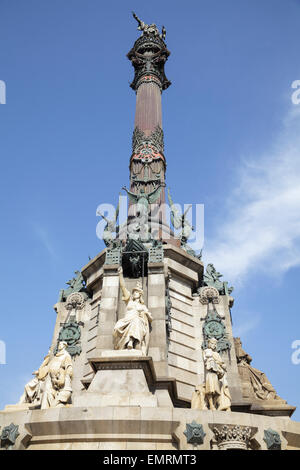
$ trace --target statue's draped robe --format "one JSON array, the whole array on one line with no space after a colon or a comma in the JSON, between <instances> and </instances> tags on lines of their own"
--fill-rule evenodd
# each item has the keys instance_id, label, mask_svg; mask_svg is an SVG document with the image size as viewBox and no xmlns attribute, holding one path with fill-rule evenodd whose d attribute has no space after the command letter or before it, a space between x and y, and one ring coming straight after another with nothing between
<instances>
[{"instance_id":1,"label":"statue's draped robe","mask_svg":"<svg viewBox=\"0 0 300 470\"><path fill-rule=\"evenodd\" d=\"M215 351L209 348L204 350L204 358L206 373L206 394L219 395L221 394L220 381L224 374L225 373L224 364L218 352Z\"/></svg>"},{"instance_id":2,"label":"statue's draped robe","mask_svg":"<svg viewBox=\"0 0 300 470\"><path fill-rule=\"evenodd\" d=\"M219 397L218 398L218 410L221 411L230 411L231 403L231 396L229 390L226 374L225 374L221 380L221 393Z\"/></svg>"},{"instance_id":3,"label":"statue's draped robe","mask_svg":"<svg viewBox=\"0 0 300 470\"><path fill-rule=\"evenodd\" d=\"M126 312L125 317L119 320L116 324L113 332L114 348L118 350L128 349L127 348L129 341L133 341L135 349L141 350L142 354L146 355L148 350L150 331L149 322L152 322L152 317L146 306L138 300L133 300L129 291L126 290L123 300L126 304Z\"/></svg>"}]
</instances>

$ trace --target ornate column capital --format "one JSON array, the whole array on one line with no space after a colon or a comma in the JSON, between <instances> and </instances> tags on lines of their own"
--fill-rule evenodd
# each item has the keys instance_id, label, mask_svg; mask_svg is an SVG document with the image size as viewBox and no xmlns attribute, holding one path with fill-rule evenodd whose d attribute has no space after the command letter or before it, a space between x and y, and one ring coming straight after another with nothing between
<instances>
[{"instance_id":1,"label":"ornate column capital","mask_svg":"<svg viewBox=\"0 0 300 470\"><path fill-rule=\"evenodd\" d=\"M154 82L163 90L167 89L171 83L166 77L164 69L164 65L170 54L164 41L165 35L165 30L160 34L155 24L148 25L141 21L135 16L139 23L139 30L143 31L142 35L137 39L132 48L127 55L135 70L135 75L130 87L137 92L138 87L144 82Z\"/></svg>"},{"instance_id":2,"label":"ornate column capital","mask_svg":"<svg viewBox=\"0 0 300 470\"><path fill-rule=\"evenodd\" d=\"M251 427L246 426L234 425L220 425L222 424L213 426L214 434L217 444L219 450L228 450L233 449L248 450L250 446L250 440L252 436L252 431Z\"/></svg>"}]
</instances>

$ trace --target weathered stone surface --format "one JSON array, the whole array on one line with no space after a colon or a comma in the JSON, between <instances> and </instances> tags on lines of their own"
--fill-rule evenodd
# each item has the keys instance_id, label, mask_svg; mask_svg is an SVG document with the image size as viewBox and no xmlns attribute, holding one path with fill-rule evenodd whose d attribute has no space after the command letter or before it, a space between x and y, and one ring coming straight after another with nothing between
<instances>
[{"instance_id":1,"label":"weathered stone surface","mask_svg":"<svg viewBox=\"0 0 300 470\"><path fill-rule=\"evenodd\" d=\"M83 406L74 406L57 409L22 411L7 413L0 412L0 422L1 428L8 426L12 422L19 425L20 436L18 436L14 448L21 449L59 449L68 448L71 441L76 448L126 449L128 443L135 443L133 449L144 448L150 441L159 449L168 448L177 448L183 450L209 449L213 446L218 449L217 441L213 429L217 427L221 430L224 425L231 427L237 426L251 429L251 436L248 443L249 449L268 449L264 440L266 430L270 428L281 436L282 449L300 449L300 424L286 418L282 419L248 413L226 413L219 411L201 411L169 406L160 406L156 407L129 405L125 402L120 406L96 406L96 404L87 404ZM184 433L187 423L194 422L203 425L203 429L206 434L203 445L198 447L188 444Z\"/></svg>"}]
</instances>

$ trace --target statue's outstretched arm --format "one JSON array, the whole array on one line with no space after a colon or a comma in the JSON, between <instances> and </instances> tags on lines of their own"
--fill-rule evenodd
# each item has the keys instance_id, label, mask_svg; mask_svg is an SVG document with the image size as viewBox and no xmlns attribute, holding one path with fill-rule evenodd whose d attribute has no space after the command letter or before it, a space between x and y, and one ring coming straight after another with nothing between
<instances>
[{"instance_id":1,"label":"statue's outstretched arm","mask_svg":"<svg viewBox=\"0 0 300 470\"><path fill-rule=\"evenodd\" d=\"M144 24L132 10L132 14L135 20L138 22L140 30L141 29L143 29L143 26Z\"/></svg>"},{"instance_id":2,"label":"statue's outstretched arm","mask_svg":"<svg viewBox=\"0 0 300 470\"><path fill-rule=\"evenodd\" d=\"M123 275L123 271L122 267L119 267L118 270L119 275L120 285L122 291L123 297L123 299L126 303L130 298L130 293L127 289L125 283Z\"/></svg>"}]
</instances>

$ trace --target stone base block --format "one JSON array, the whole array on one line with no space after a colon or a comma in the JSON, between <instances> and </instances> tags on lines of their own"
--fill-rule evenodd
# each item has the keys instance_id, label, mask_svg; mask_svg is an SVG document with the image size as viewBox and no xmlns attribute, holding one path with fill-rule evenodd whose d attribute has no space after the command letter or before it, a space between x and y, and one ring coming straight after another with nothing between
<instances>
[{"instance_id":1,"label":"stone base block","mask_svg":"<svg viewBox=\"0 0 300 470\"><path fill-rule=\"evenodd\" d=\"M18 426L19 434L13 449L46 450L91 449L112 450L116 449L125 450L161 450L176 449L194 452L200 450L221 450L225 448L238 449L245 448L253 450L268 450L268 445L265 439L265 430L271 430L278 434L281 442L281 449L300 450L300 424L288 418L274 417L249 413L214 411L203 411L184 408L175 408L168 406L151 407L135 406L95 406L91 400L100 398L98 394L90 394L91 401L89 405L57 408L51 408L43 410L26 410L10 413L0 412L0 424L1 430L12 423ZM199 432L188 432L201 424L204 432L204 440L198 440Z\"/></svg>"},{"instance_id":2,"label":"stone base block","mask_svg":"<svg viewBox=\"0 0 300 470\"><path fill-rule=\"evenodd\" d=\"M157 397L150 392L138 393L121 393L123 394L115 393L106 394L87 392L81 395L74 398L74 406L78 407L82 406L103 407L127 406L152 407L157 407L158 405Z\"/></svg>"},{"instance_id":3,"label":"stone base block","mask_svg":"<svg viewBox=\"0 0 300 470\"><path fill-rule=\"evenodd\" d=\"M97 391L101 393L114 393L124 391L125 393L147 392L152 391L156 382L156 376L152 358L147 356L143 356L137 351L118 350L114 351L102 351L101 356L89 359L90 364L92 365L93 369L96 374L87 391Z\"/></svg>"},{"instance_id":4,"label":"stone base block","mask_svg":"<svg viewBox=\"0 0 300 470\"><path fill-rule=\"evenodd\" d=\"M89 386L86 392L74 398L74 402L75 406L84 406L88 405L97 406L134 406L157 407L158 403L156 395L154 393L154 386L156 379L152 359L153 358L142 356L140 352L135 350L114 350L112 351L102 351L101 356L90 360L93 368L96 373Z\"/></svg>"},{"instance_id":5,"label":"stone base block","mask_svg":"<svg viewBox=\"0 0 300 470\"><path fill-rule=\"evenodd\" d=\"M92 381L87 393L94 392L101 394L117 394L121 396L130 393L149 393L149 388L143 370L136 369L138 370L98 370Z\"/></svg>"}]
</instances>

